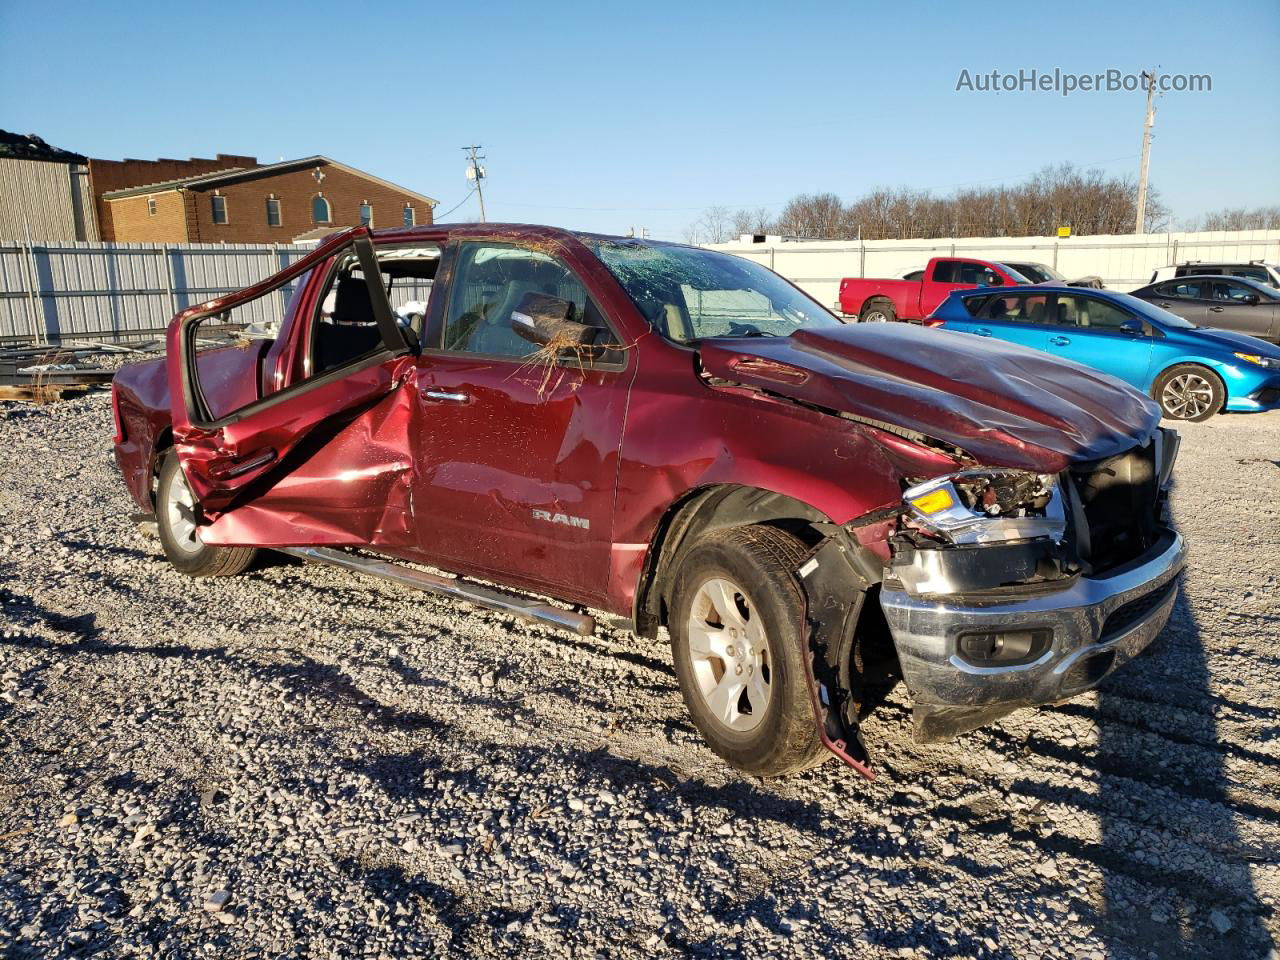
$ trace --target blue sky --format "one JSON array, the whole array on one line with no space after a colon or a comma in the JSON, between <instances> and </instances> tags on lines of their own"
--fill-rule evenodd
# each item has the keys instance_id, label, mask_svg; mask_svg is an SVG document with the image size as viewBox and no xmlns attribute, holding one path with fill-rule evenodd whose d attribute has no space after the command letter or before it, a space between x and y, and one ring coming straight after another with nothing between
<instances>
[{"instance_id":1,"label":"blue sky","mask_svg":"<svg viewBox=\"0 0 1280 960\"><path fill-rule=\"evenodd\" d=\"M465 197L463 144L481 143L488 158L488 218L619 232L635 224L672 239L709 204L778 208L793 193L830 190L849 200L877 184L935 189L1016 181L1049 163L1065 161L1136 177L1144 103L1142 93L957 93L959 72L1142 70L1212 75L1212 93L1169 93L1158 100L1151 179L1178 219L1224 207L1280 204L1280 3L1051 4L817 3L441 3L106 3L0 1L0 128L39 135L56 145L103 158L253 154L266 161L323 153L439 199L441 213ZM474 198L449 219L476 219Z\"/></svg>"}]
</instances>

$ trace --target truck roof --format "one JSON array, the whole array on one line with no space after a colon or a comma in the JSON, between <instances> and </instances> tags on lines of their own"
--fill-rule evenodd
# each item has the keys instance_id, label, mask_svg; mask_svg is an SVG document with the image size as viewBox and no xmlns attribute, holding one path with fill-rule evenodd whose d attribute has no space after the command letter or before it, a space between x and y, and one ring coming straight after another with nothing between
<instances>
[{"instance_id":1,"label":"truck roof","mask_svg":"<svg viewBox=\"0 0 1280 960\"><path fill-rule=\"evenodd\" d=\"M440 240L455 236L503 238L527 240L534 239L550 240L572 238L580 240L606 240L651 247L690 247L691 245L668 241L580 231L540 224L471 222L467 223L450 223L375 229L371 233L377 240ZM335 230L331 236L337 235L345 231Z\"/></svg>"}]
</instances>

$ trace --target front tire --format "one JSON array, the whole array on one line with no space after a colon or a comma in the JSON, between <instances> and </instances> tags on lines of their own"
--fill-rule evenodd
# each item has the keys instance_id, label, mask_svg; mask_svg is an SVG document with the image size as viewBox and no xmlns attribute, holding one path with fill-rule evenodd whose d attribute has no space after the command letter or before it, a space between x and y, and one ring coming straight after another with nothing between
<instances>
[{"instance_id":1,"label":"front tire","mask_svg":"<svg viewBox=\"0 0 1280 960\"><path fill-rule=\"evenodd\" d=\"M1152 395L1161 408L1163 415L1169 419L1200 422L1208 419L1221 411L1226 399L1226 393L1222 381L1210 369L1194 364L1178 364L1161 374L1153 386Z\"/></svg>"},{"instance_id":2,"label":"front tire","mask_svg":"<svg viewBox=\"0 0 1280 960\"><path fill-rule=\"evenodd\" d=\"M820 764L827 756L815 726L801 650L806 648L803 594L794 572L806 552L798 540L778 528L755 525L715 531L698 540L679 564L669 623L675 669L691 719L711 749L740 771L764 777L788 775Z\"/></svg>"},{"instance_id":3,"label":"front tire","mask_svg":"<svg viewBox=\"0 0 1280 960\"><path fill-rule=\"evenodd\" d=\"M884 323L897 321L896 311L891 301L883 299L873 299L865 305L859 317L859 321L865 323Z\"/></svg>"},{"instance_id":4,"label":"front tire","mask_svg":"<svg viewBox=\"0 0 1280 960\"><path fill-rule=\"evenodd\" d=\"M239 574L251 564L258 550L252 547L220 547L205 545L201 540L197 525L196 504L176 455L171 452L164 458L159 475L156 502L156 514L158 534L166 557L176 569L190 576L229 576Z\"/></svg>"}]
</instances>

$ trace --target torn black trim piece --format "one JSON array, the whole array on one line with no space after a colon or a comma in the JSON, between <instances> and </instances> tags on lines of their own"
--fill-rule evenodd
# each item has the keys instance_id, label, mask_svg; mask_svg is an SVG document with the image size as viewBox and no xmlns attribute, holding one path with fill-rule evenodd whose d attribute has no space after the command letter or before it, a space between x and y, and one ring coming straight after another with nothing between
<instances>
[{"instance_id":1,"label":"torn black trim piece","mask_svg":"<svg viewBox=\"0 0 1280 960\"><path fill-rule=\"evenodd\" d=\"M841 537L829 536L811 552L797 570L797 576L804 588L806 597L806 618L810 626L808 648L804 654L819 734L826 747L868 779L874 778L867 749L860 732L859 717L862 705L862 676L855 654L855 635L871 582L864 578Z\"/></svg>"},{"instance_id":2,"label":"torn black trim piece","mask_svg":"<svg viewBox=\"0 0 1280 960\"><path fill-rule=\"evenodd\" d=\"M997 703L978 705L952 705L934 704L917 701L912 705L913 739L918 744L945 742L990 723L1019 709L1034 705L1026 702Z\"/></svg>"}]
</instances>

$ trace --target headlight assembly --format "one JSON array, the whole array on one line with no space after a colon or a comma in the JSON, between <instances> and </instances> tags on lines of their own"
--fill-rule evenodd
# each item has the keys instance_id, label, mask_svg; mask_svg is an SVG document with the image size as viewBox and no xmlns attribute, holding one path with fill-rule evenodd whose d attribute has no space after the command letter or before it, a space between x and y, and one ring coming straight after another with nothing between
<instances>
[{"instance_id":1,"label":"headlight assembly","mask_svg":"<svg viewBox=\"0 0 1280 960\"><path fill-rule=\"evenodd\" d=\"M906 517L916 525L956 544L979 544L1045 537L1060 542L1066 530L1065 512L1056 476L997 470L993 471L966 471L930 480L912 487L905 492Z\"/></svg>"},{"instance_id":2,"label":"headlight assembly","mask_svg":"<svg viewBox=\"0 0 1280 960\"><path fill-rule=\"evenodd\" d=\"M1265 369L1273 369L1280 370L1280 360L1255 354L1251 354L1240 352L1235 352L1234 356L1239 359L1253 365L1259 366Z\"/></svg>"}]
</instances>

